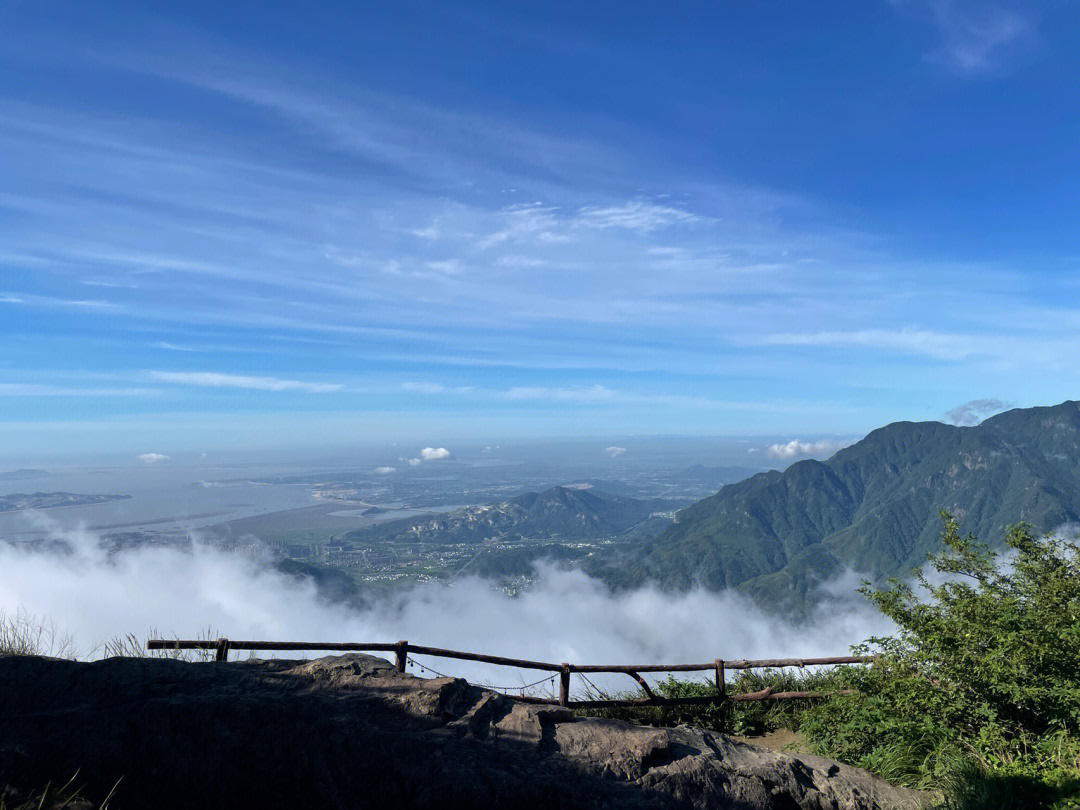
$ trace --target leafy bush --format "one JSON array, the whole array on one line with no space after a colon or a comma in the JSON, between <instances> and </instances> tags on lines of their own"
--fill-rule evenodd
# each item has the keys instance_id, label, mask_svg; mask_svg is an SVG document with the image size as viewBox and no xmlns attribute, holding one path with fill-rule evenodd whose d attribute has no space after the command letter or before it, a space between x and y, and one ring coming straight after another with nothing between
<instances>
[{"instance_id":1,"label":"leafy bush","mask_svg":"<svg viewBox=\"0 0 1080 810\"><path fill-rule=\"evenodd\" d=\"M1026 523L1010 527L1005 538L1008 553L1001 555L969 535L961 537L956 519L944 512L943 550L911 584L893 580L881 591L866 584L861 590L898 628L892 636L872 638L853 651L881 655L873 664L806 674L780 670L742 673L728 685L731 693L759 691L769 685L776 691L854 692L820 701L733 703L610 709L595 713L656 725L688 723L731 733L758 734L781 728L798 730L819 754L863 767L899 784L935 792L944 806L956 810L1080 809L1080 544L1052 535L1036 536ZM668 697L715 694L713 684L669 679L659 684L658 693Z\"/></svg>"},{"instance_id":2,"label":"leafy bush","mask_svg":"<svg viewBox=\"0 0 1080 810\"><path fill-rule=\"evenodd\" d=\"M895 635L871 639L858 652L878 651L883 655L872 667L845 669L839 677L858 693L834 698L808 712L801 729L819 753L859 765L900 783L940 791L949 806L961 808L1080 808L1080 548L1075 541L1049 536L1036 537L1026 523L1010 527L1005 540L1010 553L1005 559L971 536L961 537L956 519L943 513L945 551L930 560L929 574L919 573L914 584L892 581L883 591L864 586L862 592L898 626Z\"/></svg>"},{"instance_id":3,"label":"leafy bush","mask_svg":"<svg viewBox=\"0 0 1080 810\"><path fill-rule=\"evenodd\" d=\"M721 732L742 735L759 735L782 729L797 730L814 700L767 701L758 701L664 705L583 710L583 714L616 718L642 724L661 726L689 724ZM841 679L838 671L805 671L790 669L740 670L729 680L726 686L728 695L758 692L770 686L773 692L801 691L828 692L840 688ZM717 692L713 680L683 680L670 676L652 688L656 694L666 698L714 696ZM642 691L612 695L597 693L589 696L596 698L619 697L645 697Z\"/></svg>"}]
</instances>

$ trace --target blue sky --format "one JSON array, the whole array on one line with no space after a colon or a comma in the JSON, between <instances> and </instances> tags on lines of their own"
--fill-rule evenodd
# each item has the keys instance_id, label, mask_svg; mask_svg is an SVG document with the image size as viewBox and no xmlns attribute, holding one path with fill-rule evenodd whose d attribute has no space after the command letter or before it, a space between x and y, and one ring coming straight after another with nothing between
<instances>
[{"instance_id":1,"label":"blue sky","mask_svg":"<svg viewBox=\"0 0 1080 810\"><path fill-rule=\"evenodd\" d=\"M1080 389L1080 148L1080 8L1077 4L909 0L808 3L311 3L62 3L9 0L0 12L0 460L86 454L195 454L213 448L331 447L390 440L437 446L512 438L662 434L767 435L788 439L853 436L896 419L933 419L972 399L1031 406L1076 397Z\"/></svg>"}]
</instances>

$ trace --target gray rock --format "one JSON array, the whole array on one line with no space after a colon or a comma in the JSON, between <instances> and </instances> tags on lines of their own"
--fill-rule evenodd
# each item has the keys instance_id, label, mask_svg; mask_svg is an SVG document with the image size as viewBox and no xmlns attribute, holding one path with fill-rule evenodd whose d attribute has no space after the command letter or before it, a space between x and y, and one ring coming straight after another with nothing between
<instances>
[{"instance_id":1,"label":"gray rock","mask_svg":"<svg viewBox=\"0 0 1080 810\"><path fill-rule=\"evenodd\" d=\"M518 703L455 678L422 679L397 672L388 662L363 654L313 660L192 663L163 659L115 659L85 663L35 657L0 658L0 786L23 791L64 782L77 770L84 797L99 800L119 781L111 808L209 807L432 808L440 807L559 808L731 808L735 810L859 810L919 807L921 795L892 786L867 772L819 758L775 752L696 728L656 729L611 720L575 718L567 709Z\"/></svg>"}]
</instances>

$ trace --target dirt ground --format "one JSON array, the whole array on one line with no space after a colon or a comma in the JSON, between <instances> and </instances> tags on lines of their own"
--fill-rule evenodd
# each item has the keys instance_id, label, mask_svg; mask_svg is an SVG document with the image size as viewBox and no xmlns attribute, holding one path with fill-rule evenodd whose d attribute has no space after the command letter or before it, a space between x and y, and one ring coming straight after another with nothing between
<instances>
[{"instance_id":1,"label":"dirt ground","mask_svg":"<svg viewBox=\"0 0 1080 810\"><path fill-rule=\"evenodd\" d=\"M803 737L796 732L785 729L781 729L758 736L735 736L736 739L775 750L780 751L807 754L811 753L810 746Z\"/></svg>"}]
</instances>

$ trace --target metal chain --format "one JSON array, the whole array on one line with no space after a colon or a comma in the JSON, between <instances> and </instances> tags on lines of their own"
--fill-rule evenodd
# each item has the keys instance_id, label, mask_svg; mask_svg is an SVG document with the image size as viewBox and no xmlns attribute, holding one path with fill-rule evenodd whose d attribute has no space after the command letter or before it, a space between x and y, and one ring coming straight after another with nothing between
<instances>
[{"instance_id":1,"label":"metal chain","mask_svg":"<svg viewBox=\"0 0 1080 810\"><path fill-rule=\"evenodd\" d=\"M554 674L540 679L532 683L522 685L506 686L501 686L479 683L475 685L501 692L520 691L523 696L526 690L544 683L549 683L553 686L554 682L558 675ZM428 665L422 664L414 659L412 656L407 656L408 665L418 667L422 673L429 672L439 677L456 677L438 671Z\"/></svg>"},{"instance_id":2,"label":"metal chain","mask_svg":"<svg viewBox=\"0 0 1080 810\"><path fill-rule=\"evenodd\" d=\"M606 700L610 699L610 696L598 687L582 673L577 673L581 679L597 693L601 698Z\"/></svg>"}]
</instances>

